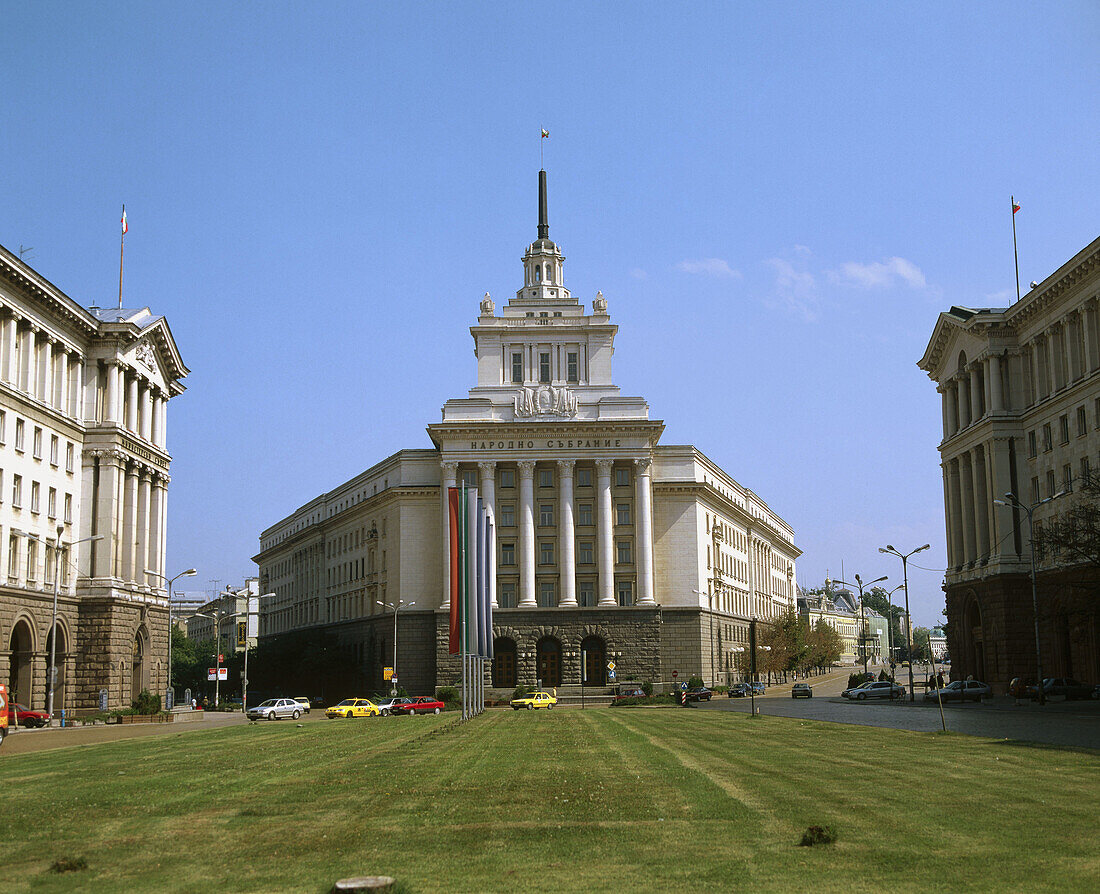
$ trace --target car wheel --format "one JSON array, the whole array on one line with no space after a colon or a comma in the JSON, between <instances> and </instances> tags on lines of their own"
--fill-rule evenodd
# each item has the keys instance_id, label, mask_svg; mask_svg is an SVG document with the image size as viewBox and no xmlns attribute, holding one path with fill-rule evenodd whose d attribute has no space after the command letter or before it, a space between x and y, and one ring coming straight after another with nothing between
<instances>
[{"instance_id":1,"label":"car wheel","mask_svg":"<svg viewBox=\"0 0 1100 894\"><path fill-rule=\"evenodd\" d=\"M866 696L865 694L861 693L857 695L857 699L863 701L861 700L865 700Z\"/></svg>"},{"instance_id":2,"label":"car wheel","mask_svg":"<svg viewBox=\"0 0 1100 894\"><path fill-rule=\"evenodd\" d=\"M297 709L293 711L292 715L292 719L297 720L301 716L301 712Z\"/></svg>"},{"instance_id":3,"label":"car wheel","mask_svg":"<svg viewBox=\"0 0 1100 894\"><path fill-rule=\"evenodd\" d=\"M440 712L440 710L437 706L434 710L434 714L437 714L437 716Z\"/></svg>"},{"instance_id":4,"label":"car wheel","mask_svg":"<svg viewBox=\"0 0 1100 894\"><path fill-rule=\"evenodd\" d=\"M273 709L272 711L270 711L268 715L268 719L274 721L278 719L276 713Z\"/></svg>"},{"instance_id":5,"label":"car wheel","mask_svg":"<svg viewBox=\"0 0 1100 894\"><path fill-rule=\"evenodd\" d=\"M531 711L534 707L534 705L532 704L527 704L526 708Z\"/></svg>"},{"instance_id":6,"label":"car wheel","mask_svg":"<svg viewBox=\"0 0 1100 894\"><path fill-rule=\"evenodd\" d=\"M552 710L554 706L553 704L548 704L547 707L548 710Z\"/></svg>"},{"instance_id":7,"label":"car wheel","mask_svg":"<svg viewBox=\"0 0 1100 894\"><path fill-rule=\"evenodd\" d=\"M518 711L519 710L519 706L512 706L514 711Z\"/></svg>"}]
</instances>

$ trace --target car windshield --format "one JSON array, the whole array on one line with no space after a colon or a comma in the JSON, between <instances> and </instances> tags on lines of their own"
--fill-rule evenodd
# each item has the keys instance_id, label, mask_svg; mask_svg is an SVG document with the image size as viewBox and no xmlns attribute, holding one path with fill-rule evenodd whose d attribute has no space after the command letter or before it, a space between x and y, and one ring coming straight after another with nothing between
<instances>
[{"instance_id":1,"label":"car windshield","mask_svg":"<svg viewBox=\"0 0 1100 894\"><path fill-rule=\"evenodd\" d=\"M962 681L954 681L946 686L944 690L958 690L964 687Z\"/></svg>"},{"instance_id":2,"label":"car windshield","mask_svg":"<svg viewBox=\"0 0 1100 894\"><path fill-rule=\"evenodd\" d=\"M263 702L260 705L256 706L260 708L267 707L272 707L276 705L276 701L272 699L273 700L267 700Z\"/></svg>"},{"instance_id":3,"label":"car windshield","mask_svg":"<svg viewBox=\"0 0 1100 894\"><path fill-rule=\"evenodd\" d=\"M354 699L346 699L338 703L337 707L344 706L352 706L356 703Z\"/></svg>"}]
</instances>

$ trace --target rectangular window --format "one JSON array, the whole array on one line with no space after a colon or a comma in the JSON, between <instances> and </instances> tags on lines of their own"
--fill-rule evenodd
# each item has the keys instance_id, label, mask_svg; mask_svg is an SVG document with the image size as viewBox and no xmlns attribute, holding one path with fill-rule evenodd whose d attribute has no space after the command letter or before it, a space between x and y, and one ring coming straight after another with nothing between
<instances>
[{"instance_id":1,"label":"rectangular window","mask_svg":"<svg viewBox=\"0 0 1100 894\"><path fill-rule=\"evenodd\" d=\"M1043 448L1044 452L1050 451L1052 448L1052 431L1050 422L1043 425Z\"/></svg>"},{"instance_id":2,"label":"rectangular window","mask_svg":"<svg viewBox=\"0 0 1100 894\"><path fill-rule=\"evenodd\" d=\"M1046 475L1047 495L1048 497L1052 497L1055 492L1055 474L1053 470L1048 470Z\"/></svg>"},{"instance_id":3,"label":"rectangular window","mask_svg":"<svg viewBox=\"0 0 1100 894\"><path fill-rule=\"evenodd\" d=\"M1037 503L1040 497L1039 480L1037 476L1032 478L1031 483L1031 490L1032 494L1031 499L1031 503Z\"/></svg>"},{"instance_id":4,"label":"rectangular window","mask_svg":"<svg viewBox=\"0 0 1100 894\"><path fill-rule=\"evenodd\" d=\"M67 442L66 453L66 471L70 473L74 472L74 446L72 442Z\"/></svg>"},{"instance_id":5,"label":"rectangular window","mask_svg":"<svg viewBox=\"0 0 1100 894\"><path fill-rule=\"evenodd\" d=\"M615 470L615 485L620 487L629 486L630 482L630 474L628 468L618 467Z\"/></svg>"},{"instance_id":6,"label":"rectangular window","mask_svg":"<svg viewBox=\"0 0 1100 894\"><path fill-rule=\"evenodd\" d=\"M592 487L592 470L588 468L579 468L577 471L577 487Z\"/></svg>"},{"instance_id":7,"label":"rectangular window","mask_svg":"<svg viewBox=\"0 0 1100 894\"><path fill-rule=\"evenodd\" d=\"M1100 429L1100 398L1096 398L1094 401L1094 415L1096 422L1096 427ZM1 415L0 418L0 441L3 441L2 432L2 424L3 420Z\"/></svg>"},{"instance_id":8,"label":"rectangular window","mask_svg":"<svg viewBox=\"0 0 1100 894\"><path fill-rule=\"evenodd\" d=\"M501 582L498 600L498 604L500 608L514 608L516 605L516 586L514 582Z\"/></svg>"},{"instance_id":9,"label":"rectangular window","mask_svg":"<svg viewBox=\"0 0 1100 894\"><path fill-rule=\"evenodd\" d=\"M33 539L28 541L27 552L27 566L26 579L29 581L37 580L38 541Z\"/></svg>"},{"instance_id":10,"label":"rectangular window","mask_svg":"<svg viewBox=\"0 0 1100 894\"><path fill-rule=\"evenodd\" d=\"M617 584L618 602L620 606L629 606L633 605L633 581L619 581Z\"/></svg>"},{"instance_id":11,"label":"rectangular window","mask_svg":"<svg viewBox=\"0 0 1100 894\"><path fill-rule=\"evenodd\" d=\"M538 600L539 607L554 607L556 603L555 596L555 585L551 582L542 582L539 587Z\"/></svg>"},{"instance_id":12,"label":"rectangular window","mask_svg":"<svg viewBox=\"0 0 1100 894\"><path fill-rule=\"evenodd\" d=\"M1037 455L1037 439L1035 430L1028 431L1028 454L1030 458L1035 458Z\"/></svg>"},{"instance_id":13,"label":"rectangular window","mask_svg":"<svg viewBox=\"0 0 1100 894\"><path fill-rule=\"evenodd\" d=\"M539 526L552 526L554 523L554 509L553 504L547 504L540 504L539 517Z\"/></svg>"},{"instance_id":14,"label":"rectangular window","mask_svg":"<svg viewBox=\"0 0 1100 894\"><path fill-rule=\"evenodd\" d=\"M547 468L538 469L538 483L539 487L546 488L553 486L553 474L551 469Z\"/></svg>"},{"instance_id":15,"label":"rectangular window","mask_svg":"<svg viewBox=\"0 0 1100 894\"><path fill-rule=\"evenodd\" d=\"M1064 444L1068 443L1070 438L1069 429L1068 414L1064 414L1059 417L1061 443Z\"/></svg>"},{"instance_id":16,"label":"rectangular window","mask_svg":"<svg viewBox=\"0 0 1100 894\"><path fill-rule=\"evenodd\" d=\"M515 542L501 542L501 565L512 566L516 565L515 556Z\"/></svg>"},{"instance_id":17,"label":"rectangular window","mask_svg":"<svg viewBox=\"0 0 1100 894\"><path fill-rule=\"evenodd\" d=\"M632 560L632 545L630 540L622 540L617 542L617 564L631 564Z\"/></svg>"},{"instance_id":18,"label":"rectangular window","mask_svg":"<svg viewBox=\"0 0 1100 894\"><path fill-rule=\"evenodd\" d=\"M48 505L47 510L49 519L55 519L57 515L57 492L55 488L51 487L48 491Z\"/></svg>"},{"instance_id":19,"label":"rectangular window","mask_svg":"<svg viewBox=\"0 0 1100 894\"><path fill-rule=\"evenodd\" d=\"M66 587L69 583L69 572L68 547L60 547L59 563L61 571L61 584Z\"/></svg>"},{"instance_id":20,"label":"rectangular window","mask_svg":"<svg viewBox=\"0 0 1100 894\"><path fill-rule=\"evenodd\" d=\"M0 446L6 442L5 432L6 426L6 412L0 409ZM1098 399L1098 406L1100 406L1100 399Z\"/></svg>"},{"instance_id":21,"label":"rectangular window","mask_svg":"<svg viewBox=\"0 0 1100 894\"><path fill-rule=\"evenodd\" d=\"M51 541L47 541L44 552L45 564L44 575L45 583L52 584L54 577L54 547Z\"/></svg>"},{"instance_id":22,"label":"rectangular window","mask_svg":"<svg viewBox=\"0 0 1100 894\"><path fill-rule=\"evenodd\" d=\"M12 533L9 537L9 553L8 576L13 578L17 576L20 542L20 538L16 535Z\"/></svg>"},{"instance_id":23,"label":"rectangular window","mask_svg":"<svg viewBox=\"0 0 1100 894\"><path fill-rule=\"evenodd\" d=\"M33 438L32 442L34 458L40 460L42 457L43 433L42 428L35 426L33 432Z\"/></svg>"},{"instance_id":24,"label":"rectangular window","mask_svg":"<svg viewBox=\"0 0 1100 894\"><path fill-rule=\"evenodd\" d=\"M567 382L572 383L576 383L579 381L578 376L578 354L575 352L567 352Z\"/></svg>"},{"instance_id":25,"label":"rectangular window","mask_svg":"<svg viewBox=\"0 0 1100 894\"><path fill-rule=\"evenodd\" d=\"M582 581L578 583L577 597L579 605L583 607L591 607L596 606L594 581Z\"/></svg>"},{"instance_id":26,"label":"rectangular window","mask_svg":"<svg viewBox=\"0 0 1100 894\"><path fill-rule=\"evenodd\" d=\"M550 374L550 353L539 353L539 379L540 383L550 383L551 379Z\"/></svg>"},{"instance_id":27,"label":"rectangular window","mask_svg":"<svg viewBox=\"0 0 1100 894\"><path fill-rule=\"evenodd\" d=\"M21 508L22 504L22 476L18 475L13 475L12 505L16 508Z\"/></svg>"},{"instance_id":28,"label":"rectangular window","mask_svg":"<svg viewBox=\"0 0 1100 894\"><path fill-rule=\"evenodd\" d=\"M523 370L522 353L514 352L511 356L511 363L512 367L511 378L512 382L519 384L523 382Z\"/></svg>"},{"instance_id":29,"label":"rectangular window","mask_svg":"<svg viewBox=\"0 0 1100 894\"><path fill-rule=\"evenodd\" d=\"M594 555L593 542L589 541L581 541L578 545L578 564L587 565L594 564Z\"/></svg>"},{"instance_id":30,"label":"rectangular window","mask_svg":"<svg viewBox=\"0 0 1100 894\"><path fill-rule=\"evenodd\" d=\"M1062 489L1066 492L1072 492L1073 488L1073 477L1071 465L1067 463L1063 467L1063 476Z\"/></svg>"},{"instance_id":31,"label":"rectangular window","mask_svg":"<svg viewBox=\"0 0 1100 894\"><path fill-rule=\"evenodd\" d=\"M1085 407L1084 406L1077 408L1077 436L1084 436L1087 432L1087 420Z\"/></svg>"},{"instance_id":32,"label":"rectangular window","mask_svg":"<svg viewBox=\"0 0 1100 894\"><path fill-rule=\"evenodd\" d=\"M24 420L17 418L16 420L15 435L15 449L20 452L23 452L24 448L25 428Z\"/></svg>"},{"instance_id":33,"label":"rectangular window","mask_svg":"<svg viewBox=\"0 0 1100 894\"><path fill-rule=\"evenodd\" d=\"M616 524L621 525L631 525L631 508L629 503L618 503L616 507Z\"/></svg>"},{"instance_id":34,"label":"rectangular window","mask_svg":"<svg viewBox=\"0 0 1100 894\"><path fill-rule=\"evenodd\" d=\"M577 512L577 524L580 526L591 526L594 524L593 519L593 503L578 503Z\"/></svg>"},{"instance_id":35,"label":"rectangular window","mask_svg":"<svg viewBox=\"0 0 1100 894\"><path fill-rule=\"evenodd\" d=\"M469 489L477 486L477 473L474 471L462 471L460 480Z\"/></svg>"},{"instance_id":36,"label":"rectangular window","mask_svg":"<svg viewBox=\"0 0 1100 894\"><path fill-rule=\"evenodd\" d=\"M500 525L503 527L515 527L515 504L511 502L500 503Z\"/></svg>"},{"instance_id":37,"label":"rectangular window","mask_svg":"<svg viewBox=\"0 0 1100 894\"><path fill-rule=\"evenodd\" d=\"M1083 482L1088 482L1090 475L1090 466L1088 457L1082 457L1080 461L1080 476ZM2 483L0 483L0 492L2 492Z\"/></svg>"},{"instance_id":38,"label":"rectangular window","mask_svg":"<svg viewBox=\"0 0 1100 894\"><path fill-rule=\"evenodd\" d=\"M515 469L501 469L500 474L500 484L501 488L515 488Z\"/></svg>"},{"instance_id":39,"label":"rectangular window","mask_svg":"<svg viewBox=\"0 0 1100 894\"><path fill-rule=\"evenodd\" d=\"M50 450L50 464L55 467L57 467L59 460L59 438L55 435L51 435Z\"/></svg>"},{"instance_id":40,"label":"rectangular window","mask_svg":"<svg viewBox=\"0 0 1100 894\"><path fill-rule=\"evenodd\" d=\"M554 543L544 541L540 543L540 556L539 563L543 565L554 565Z\"/></svg>"}]
</instances>

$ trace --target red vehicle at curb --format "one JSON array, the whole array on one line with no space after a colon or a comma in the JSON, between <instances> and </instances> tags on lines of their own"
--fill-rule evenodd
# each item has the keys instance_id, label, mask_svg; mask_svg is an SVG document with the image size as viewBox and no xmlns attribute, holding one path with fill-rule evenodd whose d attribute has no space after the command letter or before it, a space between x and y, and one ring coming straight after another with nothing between
<instances>
[{"instance_id":1,"label":"red vehicle at curb","mask_svg":"<svg viewBox=\"0 0 1100 894\"><path fill-rule=\"evenodd\" d=\"M44 727L49 721L49 715L44 711L31 710L16 702L8 702L7 714L9 726L17 725L32 728Z\"/></svg>"},{"instance_id":2,"label":"red vehicle at curb","mask_svg":"<svg viewBox=\"0 0 1100 894\"><path fill-rule=\"evenodd\" d=\"M431 696L415 697L408 703L396 704L391 708L391 713L405 715L426 714L431 713L438 714L445 709L444 703Z\"/></svg>"}]
</instances>

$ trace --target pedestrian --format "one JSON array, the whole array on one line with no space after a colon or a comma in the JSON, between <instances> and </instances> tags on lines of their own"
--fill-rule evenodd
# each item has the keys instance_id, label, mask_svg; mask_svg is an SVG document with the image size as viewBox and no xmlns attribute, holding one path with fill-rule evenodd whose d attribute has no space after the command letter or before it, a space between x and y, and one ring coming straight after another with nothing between
<instances>
[{"instance_id":1,"label":"pedestrian","mask_svg":"<svg viewBox=\"0 0 1100 894\"><path fill-rule=\"evenodd\" d=\"M936 682L937 688L942 689L944 686L944 680L943 676L942 671L937 673Z\"/></svg>"}]
</instances>

